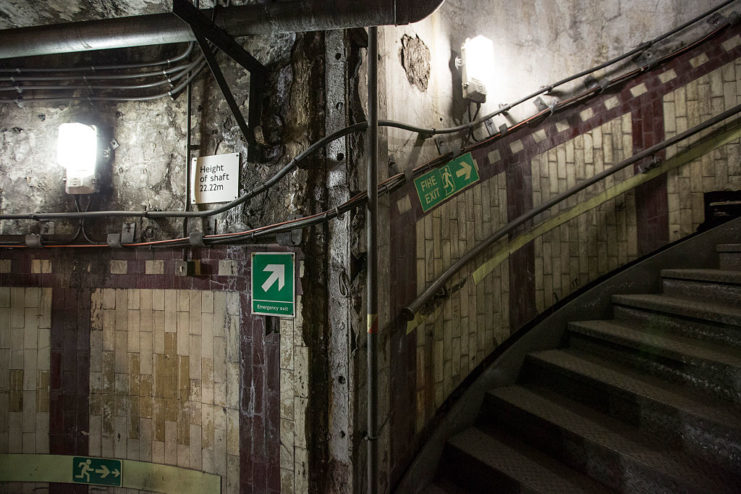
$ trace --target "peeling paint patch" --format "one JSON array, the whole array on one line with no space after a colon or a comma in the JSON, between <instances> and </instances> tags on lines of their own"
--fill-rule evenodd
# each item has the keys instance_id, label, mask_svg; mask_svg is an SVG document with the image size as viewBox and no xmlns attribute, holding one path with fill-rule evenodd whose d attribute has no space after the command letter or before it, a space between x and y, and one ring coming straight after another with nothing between
<instances>
[{"instance_id":1,"label":"peeling paint patch","mask_svg":"<svg viewBox=\"0 0 741 494\"><path fill-rule=\"evenodd\" d=\"M417 36L413 38L405 34L402 38L401 61L403 67L407 75L409 82L423 92L427 91L430 75L430 50L421 39Z\"/></svg>"}]
</instances>

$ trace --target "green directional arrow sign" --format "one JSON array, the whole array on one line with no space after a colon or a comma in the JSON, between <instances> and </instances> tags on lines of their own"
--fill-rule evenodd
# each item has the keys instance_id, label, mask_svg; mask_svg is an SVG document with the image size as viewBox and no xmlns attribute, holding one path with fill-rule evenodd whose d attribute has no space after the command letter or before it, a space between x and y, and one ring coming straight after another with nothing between
<instances>
[{"instance_id":1,"label":"green directional arrow sign","mask_svg":"<svg viewBox=\"0 0 741 494\"><path fill-rule=\"evenodd\" d=\"M471 153L467 153L451 161L439 168L434 169L415 179L414 182L423 211L426 212L462 190L479 181L479 174Z\"/></svg>"},{"instance_id":2,"label":"green directional arrow sign","mask_svg":"<svg viewBox=\"0 0 741 494\"><path fill-rule=\"evenodd\" d=\"M119 460L103 458L77 457L73 457L73 482L76 483L101 485L116 486L121 486L123 475L122 462Z\"/></svg>"},{"instance_id":3,"label":"green directional arrow sign","mask_svg":"<svg viewBox=\"0 0 741 494\"><path fill-rule=\"evenodd\" d=\"M277 253L263 252L252 254L252 314L291 317L295 317L295 289L294 284L295 272L294 253Z\"/></svg>"}]
</instances>

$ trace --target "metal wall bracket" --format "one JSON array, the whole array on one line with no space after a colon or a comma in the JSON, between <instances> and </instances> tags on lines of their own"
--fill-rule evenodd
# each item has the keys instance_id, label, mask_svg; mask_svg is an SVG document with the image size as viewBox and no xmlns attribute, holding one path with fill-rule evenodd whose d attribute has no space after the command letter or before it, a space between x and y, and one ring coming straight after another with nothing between
<instances>
[{"instance_id":1,"label":"metal wall bracket","mask_svg":"<svg viewBox=\"0 0 741 494\"><path fill-rule=\"evenodd\" d=\"M213 76L220 88L222 93L248 144L249 159L262 161L264 154L255 137L254 130L259 124L262 108L262 96L267 71L265 67L237 43L232 36L227 33L204 15L196 7L186 0L173 0L173 14L188 24L202 51ZM214 51L210 43L221 50L238 63L250 73L250 84L248 122L246 122L216 59Z\"/></svg>"}]
</instances>

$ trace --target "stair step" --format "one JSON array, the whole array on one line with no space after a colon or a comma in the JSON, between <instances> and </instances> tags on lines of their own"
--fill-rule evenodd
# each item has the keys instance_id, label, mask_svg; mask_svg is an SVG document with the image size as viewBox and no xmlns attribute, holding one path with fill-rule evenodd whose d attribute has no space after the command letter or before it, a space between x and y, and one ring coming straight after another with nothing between
<instances>
[{"instance_id":1,"label":"stair step","mask_svg":"<svg viewBox=\"0 0 741 494\"><path fill-rule=\"evenodd\" d=\"M634 428L571 400L544 390L534 391L518 386L496 388L487 393L481 419L487 418L501 426L515 429L518 433L580 471L616 490L632 493L706 493L737 492L735 486L741 485L741 479L699 459L688 457L680 451L669 449L659 441L653 441Z\"/></svg>"},{"instance_id":2,"label":"stair step","mask_svg":"<svg viewBox=\"0 0 741 494\"><path fill-rule=\"evenodd\" d=\"M723 244L717 245L716 250L719 254L720 266L721 269L734 270L741 270L741 244L735 243L737 244Z\"/></svg>"},{"instance_id":3,"label":"stair step","mask_svg":"<svg viewBox=\"0 0 741 494\"><path fill-rule=\"evenodd\" d=\"M627 321L581 321L569 323L568 335L570 344L574 348L620 361L672 380L684 382L710 392L719 397L741 403L741 356L736 348L719 345L711 342L695 340L674 335L649 332L630 326Z\"/></svg>"},{"instance_id":4,"label":"stair step","mask_svg":"<svg viewBox=\"0 0 741 494\"><path fill-rule=\"evenodd\" d=\"M466 492L496 493L516 493L523 492L560 494L565 493L600 493L606 490L603 486L531 446L500 431L471 427L449 439L440 469L444 475L466 489Z\"/></svg>"},{"instance_id":5,"label":"stair step","mask_svg":"<svg viewBox=\"0 0 741 494\"><path fill-rule=\"evenodd\" d=\"M650 432L670 444L711 461L717 462L741 474L741 411L660 379L637 372L624 366L573 350L547 350L527 355L520 378L521 382L554 389L601 412Z\"/></svg>"},{"instance_id":6,"label":"stair step","mask_svg":"<svg viewBox=\"0 0 741 494\"><path fill-rule=\"evenodd\" d=\"M648 332L674 334L690 338L718 343L724 345L741 348L741 330L737 327L725 324L704 321L674 314L657 312L629 305L613 305L613 313L615 320L621 321Z\"/></svg>"},{"instance_id":7,"label":"stair step","mask_svg":"<svg viewBox=\"0 0 741 494\"><path fill-rule=\"evenodd\" d=\"M424 488L418 494L469 494L470 491L462 489L453 483L445 479L438 479Z\"/></svg>"},{"instance_id":8,"label":"stair step","mask_svg":"<svg viewBox=\"0 0 741 494\"><path fill-rule=\"evenodd\" d=\"M736 285L741 285L741 272L732 270L712 269L663 269L661 272L662 277L691 280L696 281L703 281Z\"/></svg>"},{"instance_id":9,"label":"stair step","mask_svg":"<svg viewBox=\"0 0 741 494\"><path fill-rule=\"evenodd\" d=\"M672 297L707 300L734 306L741 306L741 271L702 269L666 269L661 271L663 294Z\"/></svg>"},{"instance_id":10,"label":"stair step","mask_svg":"<svg viewBox=\"0 0 741 494\"><path fill-rule=\"evenodd\" d=\"M614 304L622 305L691 318L709 322L741 327L741 305L736 306L702 301L691 300L663 295L647 294L640 294L636 295L613 295L612 300Z\"/></svg>"}]
</instances>

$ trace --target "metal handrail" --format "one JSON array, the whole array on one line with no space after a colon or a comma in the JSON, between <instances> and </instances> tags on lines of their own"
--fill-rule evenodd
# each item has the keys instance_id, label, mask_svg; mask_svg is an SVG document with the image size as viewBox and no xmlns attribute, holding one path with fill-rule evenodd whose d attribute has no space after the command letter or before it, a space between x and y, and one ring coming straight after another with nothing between
<instances>
[{"instance_id":1,"label":"metal handrail","mask_svg":"<svg viewBox=\"0 0 741 494\"><path fill-rule=\"evenodd\" d=\"M557 205L568 198L625 168L670 146L688 138L736 114L741 111L741 104L736 106L688 130L635 154L631 157L597 174L580 184L560 194L543 204L516 218L500 229L493 233L479 244L465 254L446 270L409 304L402 309L402 317L409 321L413 320L416 313L439 292L455 273L478 255L497 241L527 221Z\"/></svg>"}]
</instances>

